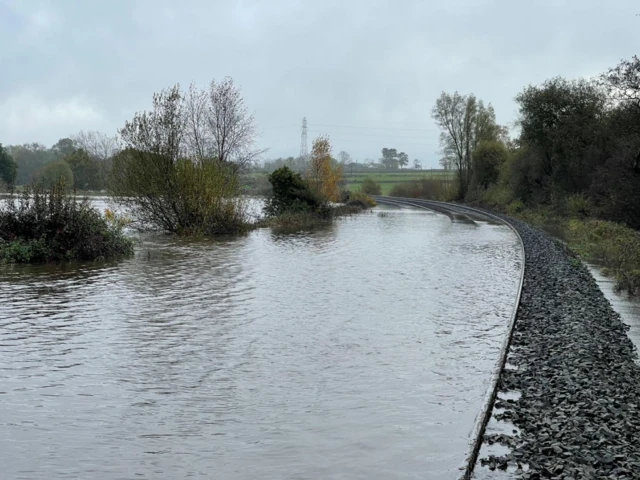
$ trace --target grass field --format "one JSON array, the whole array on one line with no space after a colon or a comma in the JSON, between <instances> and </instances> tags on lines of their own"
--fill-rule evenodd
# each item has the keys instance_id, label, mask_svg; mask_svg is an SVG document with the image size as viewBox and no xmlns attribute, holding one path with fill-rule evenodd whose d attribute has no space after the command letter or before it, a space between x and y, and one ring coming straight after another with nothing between
<instances>
[{"instance_id":1,"label":"grass field","mask_svg":"<svg viewBox=\"0 0 640 480\"><path fill-rule=\"evenodd\" d=\"M370 178L380 185L383 195L388 195L395 184L410 182L424 178L453 178L453 173L442 170L412 170L382 171L362 171L350 173L347 168L344 174L347 189L354 191L358 191L362 182L365 178ZM266 173L255 172L248 174L246 180L251 183L256 183L265 182L267 175Z\"/></svg>"},{"instance_id":2,"label":"grass field","mask_svg":"<svg viewBox=\"0 0 640 480\"><path fill-rule=\"evenodd\" d=\"M347 188L353 191L358 190L363 180L367 177L380 184L383 195L387 195L396 184L409 182L423 178L446 178L451 176L451 172L447 172L443 170L400 170L402 171L386 172L373 171L371 172L355 172L352 174L346 171L344 177L347 183Z\"/></svg>"}]
</instances>

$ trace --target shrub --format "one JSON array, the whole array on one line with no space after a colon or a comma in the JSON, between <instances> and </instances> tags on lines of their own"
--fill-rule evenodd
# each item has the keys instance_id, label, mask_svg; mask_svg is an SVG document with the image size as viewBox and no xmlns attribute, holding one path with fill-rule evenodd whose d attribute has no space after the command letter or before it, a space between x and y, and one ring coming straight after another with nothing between
<instances>
[{"instance_id":1,"label":"shrub","mask_svg":"<svg viewBox=\"0 0 640 480\"><path fill-rule=\"evenodd\" d=\"M419 198L442 201L451 201L455 195L455 188L451 182L442 179L426 178L421 179L394 185L389 196L415 198Z\"/></svg>"},{"instance_id":2,"label":"shrub","mask_svg":"<svg viewBox=\"0 0 640 480\"><path fill-rule=\"evenodd\" d=\"M508 158L508 151L502 142L496 141L482 141L474 150L472 156L473 167L472 188L482 188L486 189L489 185L497 182L502 168Z\"/></svg>"},{"instance_id":3,"label":"shrub","mask_svg":"<svg viewBox=\"0 0 640 480\"><path fill-rule=\"evenodd\" d=\"M132 149L128 149L116 155L112 172L111 193L116 202L126 207L134 218L136 228L158 230L181 235L202 235L209 236L242 233L249 229L244 202L236 196L239 192L238 177L232 167L213 160L204 159L198 162L183 158L174 161L166 155L149 153Z\"/></svg>"},{"instance_id":4,"label":"shrub","mask_svg":"<svg viewBox=\"0 0 640 480\"><path fill-rule=\"evenodd\" d=\"M6 206L0 209L0 261L11 263L41 263L54 261L77 260L85 261L129 255L133 253L133 242L122 234L124 222L115 215L112 220L107 220L96 210L90 206L88 199L78 201L65 191L65 185L62 180L47 190L42 184L27 187L17 201L12 197Z\"/></svg>"},{"instance_id":5,"label":"shrub","mask_svg":"<svg viewBox=\"0 0 640 480\"><path fill-rule=\"evenodd\" d=\"M509 204L512 200L512 194L510 190L507 186L493 184L479 194L478 200L482 203L491 206L505 206Z\"/></svg>"},{"instance_id":6,"label":"shrub","mask_svg":"<svg viewBox=\"0 0 640 480\"><path fill-rule=\"evenodd\" d=\"M511 202L506 206L506 208L507 212L511 215L515 215L522 212L525 208L525 207L524 203L520 200L515 200Z\"/></svg>"},{"instance_id":7,"label":"shrub","mask_svg":"<svg viewBox=\"0 0 640 480\"><path fill-rule=\"evenodd\" d=\"M367 194L361 191L359 192L351 193L349 199L345 202L347 206L352 206L359 207L363 209L374 207L377 205L376 201L372 197Z\"/></svg>"},{"instance_id":8,"label":"shrub","mask_svg":"<svg viewBox=\"0 0 640 480\"><path fill-rule=\"evenodd\" d=\"M370 195L381 195L381 186L370 177L366 177L362 182L360 189L362 193Z\"/></svg>"},{"instance_id":9,"label":"shrub","mask_svg":"<svg viewBox=\"0 0 640 480\"><path fill-rule=\"evenodd\" d=\"M605 273L615 278L617 282L617 288L629 291L631 293L637 293L640 287L640 241L640 233L617 223L599 220L585 220L573 219L568 222L568 238L570 246L580 255L592 261L598 262L607 267Z\"/></svg>"},{"instance_id":10,"label":"shrub","mask_svg":"<svg viewBox=\"0 0 640 480\"><path fill-rule=\"evenodd\" d=\"M270 174L268 178L272 188L272 194L265 203L264 212L267 216L274 216L281 215L285 213L306 212L319 212L325 204L314 191L312 191L307 182L298 173L294 172L285 165Z\"/></svg>"},{"instance_id":11,"label":"shrub","mask_svg":"<svg viewBox=\"0 0 640 480\"><path fill-rule=\"evenodd\" d=\"M584 194L575 194L569 195L566 199L566 209L567 213L570 217L574 217L583 218L589 216L590 210L590 204L587 198Z\"/></svg>"}]
</instances>

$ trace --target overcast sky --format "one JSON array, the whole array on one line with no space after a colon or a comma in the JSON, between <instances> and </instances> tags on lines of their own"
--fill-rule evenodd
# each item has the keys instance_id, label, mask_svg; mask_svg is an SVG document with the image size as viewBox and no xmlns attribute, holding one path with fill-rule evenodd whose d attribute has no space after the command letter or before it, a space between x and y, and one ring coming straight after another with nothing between
<instances>
[{"instance_id":1,"label":"overcast sky","mask_svg":"<svg viewBox=\"0 0 640 480\"><path fill-rule=\"evenodd\" d=\"M313 137L326 132L332 139L335 153L343 149L360 161L379 158L381 147L396 148L422 160L425 166L438 166L438 133L429 112L441 91L471 93L494 105L500 123L510 123L517 117L513 97L525 86L558 75L571 77L595 75L640 51L640 4L635 0L557 0L537 1L441 0L391 1L361 0L237 0L0 0L0 143L11 144L37 141L47 145L81 130L99 130L113 135L138 110L149 109L152 93L179 82L186 87L192 80L204 87L210 80L231 76L239 86L261 132L259 145L269 149L268 157L299 154L301 121L305 115L309 123L309 145Z\"/></svg>"}]
</instances>

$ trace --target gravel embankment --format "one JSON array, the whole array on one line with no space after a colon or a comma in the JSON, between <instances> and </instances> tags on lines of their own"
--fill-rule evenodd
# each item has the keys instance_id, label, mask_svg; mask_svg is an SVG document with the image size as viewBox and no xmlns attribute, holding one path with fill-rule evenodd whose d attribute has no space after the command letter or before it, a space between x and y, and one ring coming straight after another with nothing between
<instances>
[{"instance_id":1,"label":"gravel embankment","mask_svg":"<svg viewBox=\"0 0 640 480\"><path fill-rule=\"evenodd\" d=\"M508 360L516 368L502 371L500 382L500 391L518 390L523 395L516 401L497 400L495 406L506 410L495 418L511 421L521 430L515 437L485 437L485 442L509 443L512 452L504 457L480 458L480 462L490 468L506 468L507 464L529 465L529 470L517 470L517 477L528 479L546 478L565 479L640 479L640 367L633 361L637 358L633 345L626 334L627 328L605 298L587 269L561 244L542 232L516 220L508 219L521 235L525 248L526 265L522 295Z\"/></svg>"}]
</instances>

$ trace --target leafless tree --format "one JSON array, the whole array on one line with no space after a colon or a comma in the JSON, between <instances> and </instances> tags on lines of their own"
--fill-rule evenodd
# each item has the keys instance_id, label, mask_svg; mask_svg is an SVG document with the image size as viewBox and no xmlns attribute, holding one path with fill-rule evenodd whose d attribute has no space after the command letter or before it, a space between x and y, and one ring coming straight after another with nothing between
<instances>
[{"instance_id":1,"label":"leafless tree","mask_svg":"<svg viewBox=\"0 0 640 480\"><path fill-rule=\"evenodd\" d=\"M81 131L72 137L78 147L83 149L91 156L97 159L104 161L110 158L120 150L119 144L117 136L109 136L98 131Z\"/></svg>"},{"instance_id":2,"label":"leafless tree","mask_svg":"<svg viewBox=\"0 0 640 480\"><path fill-rule=\"evenodd\" d=\"M257 135L254 116L250 114L239 91L235 86L231 78L227 77L218 84L214 79L209 86L209 100L207 120L212 140L212 149L214 155L220 162L234 164L238 170L245 169L255 162L264 151L255 149L255 142Z\"/></svg>"},{"instance_id":3,"label":"leafless tree","mask_svg":"<svg viewBox=\"0 0 640 480\"><path fill-rule=\"evenodd\" d=\"M191 157L196 161L201 162L206 158L210 157L212 153L211 151L212 137L208 129L208 121L209 97L206 91L198 89L196 85L192 83L184 98L185 108L184 108L186 128L185 143L186 154Z\"/></svg>"},{"instance_id":4,"label":"leafless tree","mask_svg":"<svg viewBox=\"0 0 640 480\"><path fill-rule=\"evenodd\" d=\"M205 158L214 159L232 166L238 171L245 170L253 164L264 151L255 148L257 133L254 116L249 112L239 91L231 78L227 77L219 83L214 80L210 83L208 90L201 90L193 83L183 96L185 124L185 154L200 163Z\"/></svg>"},{"instance_id":5,"label":"leafless tree","mask_svg":"<svg viewBox=\"0 0 640 480\"><path fill-rule=\"evenodd\" d=\"M345 151L340 151L338 154L338 159L337 157L338 162L342 165L346 165L352 162L352 159L349 153Z\"/></svg>"}]
</instances>

